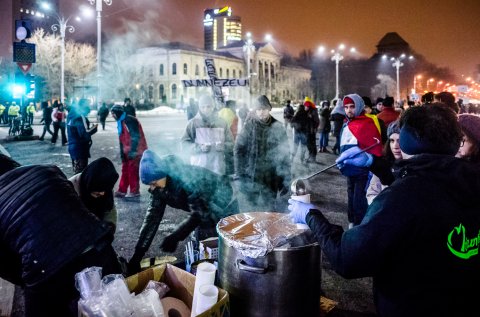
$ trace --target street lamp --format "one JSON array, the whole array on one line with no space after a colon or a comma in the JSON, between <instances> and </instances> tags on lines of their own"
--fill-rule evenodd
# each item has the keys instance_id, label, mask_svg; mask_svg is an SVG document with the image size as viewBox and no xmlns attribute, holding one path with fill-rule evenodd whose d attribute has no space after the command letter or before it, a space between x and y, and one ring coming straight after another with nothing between
<instances>
[{"instance_id":1,"label":"street lamp","mask_svg":"<svg viewBox=\"0 0 480 317\"><path fill-rule=\"evenodd\" d=\"M342 54L346 47L344 44L340 44L337 49L333 49L330 51L332 55L331 60L335 61L336 69L336 88L335 99L339 99L339 62L345 58ZM325 51L325 47L321 46L317 49L319 53L323 53ZM351 48L350 49L350 53L355 53L356 49L353 47Z\"/></svg>"},{"instance_id":2,"label":"street lamp","mask_svg":"<svg viewBox=\"0 0 480 317\"><path fill-rule=\"evenodd\" d=\"M401 61L405 59L406 59L406 54L402 54L398 57L391 57L389 61L393 61L392 66L396 68L396 97L397 103L400 103L400 84L399 71L400 67L404 66L404 65ZM414 59L412 55L411 54L408 58L410 60ZM385 59L388 57L385 55L381 58Z\"/></svg>"},{"instance_id":3,"label":"street lamp","mask_svg":"<svg viewBox=\"0 0 480 317\"><path fill-rule=\"evenodd\" d=\"M433 78L431 78L427 80L427 91L429 91L429 84L430 82L434 82L436 80Z\"/></svg>"},{"instance_id":4,"label":"street lamp","mask_svg":"<svg viewBox=\"0 0 480 317\"><path fill-rule=\"evenodd\" d=\"M248 92L250 96L251 94L251 51L255 51L255 47L253 43L252 36L250 32L246 32L246 38L245 43L243 47L243 51L246 52L246 65L248 84Z\"/></svg>"},{"instance_id":5,"label":"street lamp","mask_svg":"<svg viewBox=\"0 0 480 317\"><path fill-rule=\"evenodd\" d=\"M100 83L102 74L101 67L101 14L102 10L103 2L108 5L112 5L112 0L88 0L91 5L96 5L97 19L97 101L97 105L99 101L100 103L101 95L101 90Z\"/></svg>"},{"instance_id":6,"label":"street lamp","mask_svg":"<svg viewBox=\"0 0 480 317\"><path fill-rule=\"evenodd\" d=\"M59 31L60 32L61 42L61 89L60 96L61 94L60 100L63 104L64 100L64 76L65 70L64 72L65 56L65 35L66 31L73 33L75 30L74 26L68 24L70 17L66 19L57 15L56 19L57 19L58 24L52 24L51 29L55 32Z\"/></svg>"}]
</instances>

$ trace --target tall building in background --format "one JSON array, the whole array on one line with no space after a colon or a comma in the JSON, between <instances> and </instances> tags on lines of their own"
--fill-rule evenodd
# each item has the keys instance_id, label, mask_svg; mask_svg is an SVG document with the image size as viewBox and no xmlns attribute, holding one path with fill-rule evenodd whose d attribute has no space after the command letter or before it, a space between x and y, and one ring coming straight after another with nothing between
<instances>
[{"instance_id":1,"label":"tall building in background","mask_svg":"<svg viewBox=\"0 0 480 317\"><path fill-rule=\"evenodd\" d=\"M41 27L48 31L52 23L52 19L50 19L47 12L58 12L59 4L59 0L51 0L45 1L50 7L49 11L46 10L41 7L41 2L36 0L1 0L0 11L0 28L1 32L0 41L0 56L6 61L11 61L13 57L12 43L16 41L15 34L15 21L20 19L29 20L32 30Z\"/></svg>"},{"instance_id":2,"label":"tall building in background","mask_svg":"<svg viewBox=\"0 0 480 317\"><path fill-rule=\"evenodd\" d=\"M242 40L241 18L237 16L232 16L232 9L228 5L222 8L212 9L206 9L204 12L204 47L206 51L216 50L221 47L226 46L234 42Z\"/></svg>"}]
</instances>

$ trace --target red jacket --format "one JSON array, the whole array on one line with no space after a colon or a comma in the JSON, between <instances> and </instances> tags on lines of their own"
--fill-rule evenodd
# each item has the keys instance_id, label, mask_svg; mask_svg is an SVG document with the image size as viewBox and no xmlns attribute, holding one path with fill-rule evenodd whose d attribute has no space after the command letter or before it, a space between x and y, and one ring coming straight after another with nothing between
<instances>
[{"instance_id":1,"label":"red jacket","mask_svg":"<svg viewBox=\"0 0 480 317\"><path fill-rule=\"evenodd\" d=\"M122 122L122 132L119 136L121 157L123 161L126 160L141 159L144 151L148 148L142 127L139 121L133 116L127 115L125 119Z\"/></svg>"},{"instance_id":2,"label":"red jacket","mask_svg":"<svg viewBox=\"0 0 480 317\"><path fill-rule=\"evenodd\" d=\"M397 111L392 107L384 107L382 111L376 117L384 121L386 128L392 122L397 120L400 114L401 113Z\"/></svg>"}]
</instances>

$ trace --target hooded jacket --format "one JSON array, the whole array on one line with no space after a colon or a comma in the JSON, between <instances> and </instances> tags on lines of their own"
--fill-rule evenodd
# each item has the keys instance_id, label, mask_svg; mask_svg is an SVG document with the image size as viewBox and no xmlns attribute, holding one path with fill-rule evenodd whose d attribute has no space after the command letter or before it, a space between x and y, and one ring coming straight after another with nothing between
<instances>
[{"instance_id":1,"label":"hooded jacket","mask_svg":"<svg viewBox=\"0 0 480 317\"><path fill-rule=\"evenodd\" d=\"M126 115L124 119L119 123L117 121L117 125L121 123L121 131L119 135L120 148L120 152L122 161L137 159L139 160L142 156L143 152L148 148L145 136L142 127L137 118L130 115Z\"/></svg>"},{"instance_id":2,"label":"hooded jacket","mask_svg":"<svg viewBox=\"0 0 480 317\"><path fill-rule=\"evenodd\" d=\"M346 278L373 277L374 298L379 316L478 316L478 286L480 282L480 256L479 252L480 212L480 169L469 162L446 155L421 154L399 162L396 180L378 195L369 207L361 224L345 232L341 227L329 223L319 211L311 210L306 220L336 272Z\"/></svg>"},{"instance_id":3,"label":"hooded jacket","mask_svg":"<svg viewBox=\"0 0 480 317\"><path fill-rule=\"evenodd\" d=\"M151 194L150 203L145 216L144 221L140 230L140 236L135 250L142 250L144 253L150 246L157 231L167 205L173 208L180 209L191 213L187 220L190 231L186 232L185 236L199 225L207 227L214 228L220 219L227 216L238 213L238 205L234 196L228 177L217 174L205 168L185 164L179 157L172 155L168 155L160 159L159 168L168 176L165 189L156 188ZM183 237L178 240L183 240Z\"/></svg>"},{"instance_id":4,"label":"hooded jacket","mask_svg":"<svg viewBox=\"0 0 480 317\"><path fill-rule=\"evenodd\" d=\"M87 210L80 201L72 185L58 167L46 165L34 165L16 168L0 176L0 251L2 262L8 262L0 264L0 276L6 276L10 280L30 287L45 281L74 259L108 235L108 227ZM13 262L12 266L4 272L4 268ZM12 257L3 257L4 253Z\"/></svg>"},{"instance_id":5,"label":"hooded jacket","mask_svg":"<svg viewBox=\"0 0 480 317\"><path fill-rule=\"evenodd\" d=\"M378 140L379 143L374 147L368 150L368 153L378 156L382 156L382 149L381 136L379 131L373 120L365 115L364 108L364 101L358 94L350 94L344 97L349 97L354 101L355 107L355 115L353 119L346 118L341 131L340 146L340 151L341 153L350 148L356 146L362 149L369 147ZM359 175L368 173L368 169L351 166L347 166L342 170L342 174L349 176Z\"/></svg>"}]
</instances>

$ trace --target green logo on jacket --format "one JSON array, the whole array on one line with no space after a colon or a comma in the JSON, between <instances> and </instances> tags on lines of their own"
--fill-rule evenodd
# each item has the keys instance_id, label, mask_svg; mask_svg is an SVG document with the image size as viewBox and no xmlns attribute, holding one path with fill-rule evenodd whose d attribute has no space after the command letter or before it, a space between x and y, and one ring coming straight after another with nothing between
<instances>
[{"instance_id":1,"label":"green logo on jacket","mask_svg":"<svg viewBox=\"0 0 480 317\"><path fill-rule=\"evenodd\" d=\"M462 259L468 259L473 256L479 254L480 230L475 237L469 238L466 235L466 231L465 227L460 223L459 226L454 228L448 235L447 246L452 253L456 256Z\"/></svg>"}]
</instances>

